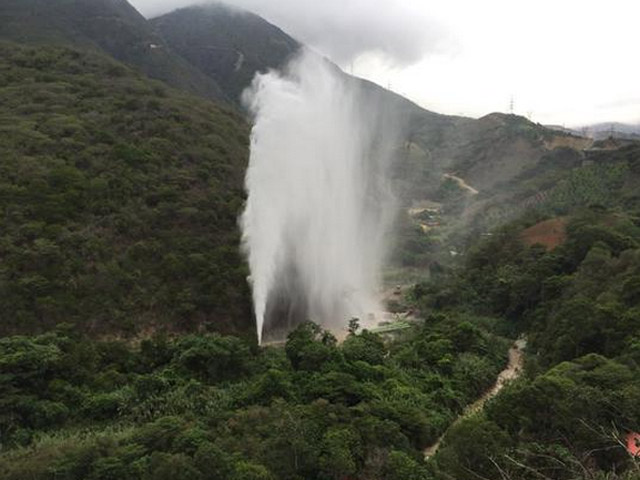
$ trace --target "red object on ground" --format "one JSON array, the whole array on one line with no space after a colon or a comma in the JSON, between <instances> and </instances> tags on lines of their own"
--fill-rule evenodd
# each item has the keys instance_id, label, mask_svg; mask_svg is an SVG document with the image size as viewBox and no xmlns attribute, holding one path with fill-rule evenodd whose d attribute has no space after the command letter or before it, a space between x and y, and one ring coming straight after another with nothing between
<instances>
[{"instance_id":1,"label":"red object on ground","mask_svg":"<svg viewBox=\"0 0 640 480\"><path fill-rule=\"evenodd\" d=\"M640 433L632 432L627 435L627 450L633 457L640 456Z\"/></svg>"}]
</instances>

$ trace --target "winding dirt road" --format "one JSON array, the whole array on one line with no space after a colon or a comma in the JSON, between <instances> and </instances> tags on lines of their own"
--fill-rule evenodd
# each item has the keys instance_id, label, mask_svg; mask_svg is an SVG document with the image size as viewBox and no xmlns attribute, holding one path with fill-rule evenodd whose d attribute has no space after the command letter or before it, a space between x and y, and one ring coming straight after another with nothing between
<instances>
[{"instance_id":1,"label":"winding dirt road","mask_svg":"<svg viewBox=\"0 0 640 480\"><path fill-rule=\"evenodd\" d=\"M527 343L526 339L522 338L515 341L508 353L508 362L507 366L498 376L494 385L473 403L467 406L462 413L452 424L449 428L463 419L481 410L487 401L497 395L508 382L517 378L520 374L523 367L524 357L523 353ZM423 453L426 459L432 457L438 450L442 441L446 434L446 432L433 444L424 449Z\"/></svg>"},{"instance_id":2,"label":"winding dirt road","mask_svg":"<svg viewBox=\"0 0 640 480\"><path fill-rule=\"evenodd\" d=\"M476 195L480 192L476 189L467 184L465 180L461 178L451 174L444 174L443 176L444 178L454 180L459 186L461 188L468 191L469 192L473 195Z\"/></svg>"}]
</instances>

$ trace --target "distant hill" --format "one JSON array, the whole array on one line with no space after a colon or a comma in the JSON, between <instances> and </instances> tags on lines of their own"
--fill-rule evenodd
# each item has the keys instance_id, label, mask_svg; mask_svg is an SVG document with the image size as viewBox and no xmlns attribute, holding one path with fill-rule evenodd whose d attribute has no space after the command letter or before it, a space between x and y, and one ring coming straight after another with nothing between
<instances>
[{"instance_id":1,"label":"distant hill","mask_svg":"<svg viewBox=\"0 0 640 480\"><path fill-rule=\"evenodd\" d=\"M571 168L584 157L582 150L591 146L594 140L567 133L554 131L519 116L499 113L494 113L476 120L460 117L414 118L406 145L406 159L401 167L408 170L402 174L404 181L403 192L409 194L405 201L434 200L449 178L455 178L465 183L470 189L479 193L471 198L464 198L465 215L481 213L486 202L492 199L504 199L504 194L513 194L514 184L521 178L537 177L550 168ZM532 196L540 192L533 191Z\"/></svg>"},{"instance_id":2,"label":"distant hill","mask_svg":"<svg viewBox=\"0 0 640 480\"><path fill-rule=\"evenodd\" d=\"M488 191L534 167L551 150L568 147L580 150L589 146L592 141L571 134L552 131L523 117L509 114L494 113L472 121L459 121L455 129L451 129L436 148L435 153L440 156L443 167L463 176L472 185L480 191Z\"/></svg>"},{"instance_id":3,"label":"distant hill","mask_svg":"<svg viewBox=\"0 0 640 480\"><path fill-rule=\"evenodd\" d=\"M256 73L281 68L304 46L279 28L253 13L221 3L209 3L180 9L150 20L156 32L170 48L218 83L229 98L238 104L243 90L250 85ZM375 100L390 103L408 113L435 118L446 118L446 116L427 111L405 98L368 81L347 75L334 65L337 72L345 77L347 81L357 82L369 95L376 96Z\"/></svg>"},{"instance_id":4,"label":"distant hill","mask_svg":"<svg viewBox=\"0 0 640 480\"><path fill-rule=\"evenodd\" d=\"M611 137L625 139L640 140L640 124L627 124L616 122L609 122L590 125L578 129L579 131L583 131L589 136L597 140L601 140Z\"/></svg>"},{"instance_id":5,"label":"distant hill","mask_svg":"<svg viewBox=\"0 0 640 480\"><path fill-rule=\"evenodd\" d=\"M605 123L590 124L579 127L571 128L567 128L563 126L552 125L548 125L547 128L563 131L569 133L580 135L592 138L595 140L603 140L609 138L613 138L633 140L640 140L640 124L628 124L617 122L603 122Z\"/></svg>"},{"instance_id":6,"label":"distant hill","mask_svg":"<svg viewBox=\"0 0 640 480\"><path fill-rule=\"evenodd\" d=\"M225 100L225 96L214 80L201 72L169 49L154 31L150 23L125 0L3 0L0 4L0 39L23 43L72 45L77 47L98 49L129 65L136 67L152 78L161 80L174 87L211 99Z\"/></svg>"}]
</instances>

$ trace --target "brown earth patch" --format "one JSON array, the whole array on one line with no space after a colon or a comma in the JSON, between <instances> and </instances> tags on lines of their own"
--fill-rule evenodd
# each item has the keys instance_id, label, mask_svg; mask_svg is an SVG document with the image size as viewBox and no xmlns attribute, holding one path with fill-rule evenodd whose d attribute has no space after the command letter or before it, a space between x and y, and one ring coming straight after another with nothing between
<instances>
[{"instance_id":1,"label":"brown earth patch","mask_svg":"<svg viewBox=\"0 0 640 480\"><path fill-rule=\"evenodd\" d=\"M566 228L567 219L563 217L559 217L541 222L524 230L521 234L522 241L529 246L540 244L544 246L549 250L552 250L565 242L567 237Z\"/></svg>"},{"instance_id":2,"label":"brown earth patch","mask_svg":"<svg viewBox=\"0 0 640 480\"><path fill-rule=\"evenodd\" d=\"M552 150L556 148L565 147L572 148L576 150L582 150L590 148L594 143L593 139L581 137L559 135L555 135L549 140L545 140L545 146L548 150Z\"/></svg>"}]
</instances>

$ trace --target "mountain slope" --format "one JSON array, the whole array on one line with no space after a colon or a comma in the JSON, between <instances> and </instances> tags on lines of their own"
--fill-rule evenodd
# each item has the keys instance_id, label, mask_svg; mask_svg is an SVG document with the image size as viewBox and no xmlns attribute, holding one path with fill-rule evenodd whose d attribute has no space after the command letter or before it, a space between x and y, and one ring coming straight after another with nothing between
<instances>
[{"instance_id":1,"label":"mountain slope","mask_svg":"<svg viewBox=\"0 0 640 480\"><path fill-rule=\"evenodd\" d=\"M279 28L253 13L220 3L212 3L207 5L197 5L179 9L151 20L152 25L169 47L218 83L229 98L238 103L243 90L250 85L256 73L281 68L304 46ZM405 98L366 80L347 75L334 65L335 70L349 81L356 82L372 100L393 105L407 115L415 115L422 118L439 119L448 117L424 110Z\"/></svg>"},{"instance_id":2,"label":"mountain slope","mask_svg":"<svg viewBox=\"0 0 640 480\"><path fill-rule=\"evenodd\" d=\"M177 88L211 99L225 99L224 94L215 82L170 50L154 32L148 21L125 0L4 0L0 5L0 39L16 41L22 43L51 44L63 44L86 48L96 48L130 65L138 68L151 77L161 80Z\"/></svg>"},{"instance_id":3,"label":"mountain slope","mask_svg":"<svg viewBox=\"0 0 640 480\"><path fill-rule=\"evenodd\" d=\"M554 148L569 144L578 149L586 147L576 137L568 133L554 131L513 115L492 114L478 120L438 114L424 109L403 97L370 82L343 73L335 67L348 82L354 82L362 89L366 103L376 104L399 125L408 143L415 146L410 155L402 154L395 173L401 185L400 194L406 201L424 198L439 187L444 173L452 173L462 177L480 190L489 191L501 183L507 182L534 166ZM281 67L302 45L277 27L257 15L221 4L185 8L166 14L151 21L157 32L171 48L218 83L232 101L239 104L242 91L250 85L255 73Z\"/></svg>"},{"instance_id":4,"label":"mountain slope","mask_svg":"<svg viewBox=\"0 0 640 480\"><path fill-rule=\"evenodd\" d=\"M241 93L251 82L255 73L282 66L301 47L300 43L275 26L256 15L220 4L183 8L147 22L126 0L7 0L0 8L1 27L0 38L11 38L31 42L56 41L100 48L120 60L136 66L149 75L183 90L207 98L224 98L239 106ZM519 117L503 115L490 115L479 120L437 114L421 108L408 100L373 83L341 73L347 81L355 82L363 89L367 103L377 103L381 110L396 118L405 134L408 143L416 146L410 155L401 155L396 170L402 198L409 202L427 197L440 187L444 173L456 175L481 192L489 192L498 185L510 181L538 163L554 146L554 138L574 138L570 134L549 130Z\"/></svg>"},{"instance_id":5,"label":"mountain slope","mask_svg":"<svg viewBox=\"0 0 640 480\"><path fill-rule=\"evenodd\" d=\"M548 152L557 148L567 147L581 150L588 147L593 142L570 134L553 131L519 116L494 113L473 121L459 122L457 128L449 132L434 152L441 157L444 167L459 174L480 191L494 189L499 184L510 180L536 165Z\"/></svg>"},{"instance_id":6,"label":"mountain slope","mask_svg":"<svg viewBox=\"0 0 640 480\"><path fill-rule=\"evenodd\" d=\"M184 8L151 20L152 25L169 46L201 71L215 80L233 102L239 102L241 93L251 82L256 72L282 67L290 57L298 51L301 46L298 42L277 28L256 15L219 4Z\"/></svg>"},{"instance_id":7,"label":"mountain slope","mask_svg":"<svg viewBox=\"0 0 640 480\"><path fill-rule=\"evenodd\" d=\"M119 63L100 54L62 47L25 46L0 42L0 135L0 196L3 213L0 220L0 333L48 330L60 322L72 322L93 333L132 333L145 328L177 330L199 328L248 333L253 329L245 266L239 255L237 220L243 201L243 179L246 166L248 129L242 118L207 101L182 94L134 72Z\"/></svg>"},{"instance_id":8,"label":"mountain slope","mask_svg":"<svg viewBox=\"0 0 640 480\"><path fill-rule=\"evenodd\" d=\"M217 5L182 9L148 23L125 0L8 0L0 6L0 38L14 38L32 44L70 44L107 53L184 90L206 98L213 92L194 88L190 80L203 78L216 90L219 83L225 91L217 94L238 102L239 93L248 85L256 72L279 67L300 47L299 43L258 16ZM211 244L194 239L188 250L196 256L213 244L229 247L233 276L212 274L208 266L202 268L209 275L197 282L180 277L188 286L185 293L162 293L171 306L157 310L156 299L148 307L148 317L180 318L209 320L209 309L221 312L211 293L229 289L222 298L246 294L246 283L237 269L235 223L241 202L243 166L217 163L216 152L224 155L236 150L222 137L212 144L201 145L211 139L205 131L208 120L195 97L185 101L179 115L160 109L166 117L136 118L149 113L149 104L156 108L158 100L145 98L149 90L165 91L159 84L153 87L128 86L122 91L112 90L107 83L121 77L134 78L126 68L100 55L106 77L92 87L99 92L99 102L93 105L96 96L87 85L85 75L95 75L91 62L84 65L86 54L79 51L67 59L40 47L24 50L22 55L7 61L7 71L25 66L33 70L6 77L7 105L15 105L14 117L7 117L6 124L27 125L27 130L38 124L32 115L40 115L43 121L51 112L38 110L56 100L59 91L61 106L54 112L66 118L50 117L48 128L64 132L67 124L75 125L75 117L92 105L96 115L108 123L82 127L92 135L78 139L76 149L87 150L96 130L110 130L112 139L119 139L124 158L144 159L147 155L127 150L149 142L154 155L168 155L200 161L199 147L212 163L216 178L223 179L227 165L232 178L224 187L216 184L213 192L226 191L225 196L214 201L205 187L195 190L208 199L207 210L222 212L224 235L217 240L209 230ZM581 139L564 133L554 132L512 115L493 114L478 120L442 115L424 110L410 101L372 83L341 73L347 80L361 86L366 103L377 103L384 115L397 119L406 135L405 148L398 148L398 161L394 167L395 184L404 206L439 196L453 180L481 194L463 198L464 216L480 214L490 205L505 198L504 191L512 198L513 182L525 175L538 175L539 167L563 156L552 154L559 147L572 149L571 165L582 158ZM182 133L171 148L161 152L158 130L178 128L174 123L181 123ZM174 191L167 197L152 195L146 206L173 209L184 198ZM25 313L33 310L31 303L41 295L35 289L20 291L15 301ZM163 279L146 287L145 293L173 283L168 270L157 274ZM41 146L33 168L50 168L46 147ZM21 149L34 140L46 141L37 135L20 131L23 144L10 144L10 148ZM141 310L133 299L130 304L117 306L121 319ZM118 121L132 118L142 123L122 133ZM15 78L31 78L15 98L9 96L17 87ZM230 143L247 142L248 130L231 135ZM158 185L164 184L164 167L158 167L153 176ZM52 82L54 90L41 92L33 84ZM226 261L223 254L202 264L210 266ZM155 232L155 225L147 217L140 223ZM217 115L212 115L210 129L215 133ZM191 257L178 262L195 268ZM149 81L138 76L131 84L144 84ZM54 152L58 147L49 136L47 141ZM180 205L186 215L194 205ZM26 152L8 150L17 158ZM243 297L239 308L248 311ZM176 248L164 242L160 249ZM32 111L17 108L31 104ZM238 280L240 288L227 287ZM60 308L52 318L61 319ZM221 278L221 284L206 290ZM7 285L20 281L12 277ZM146 199L147 192L136 191ZM169 174L181 175L169 168ZM43 212L41 220L50 220ZM109 307L95 309L110 312ZM58 70L46 71L52 65ZM41 320L30 318L37 325ZM153 266L163 269L162 263Z\"/></svg>"}]
</instances>

